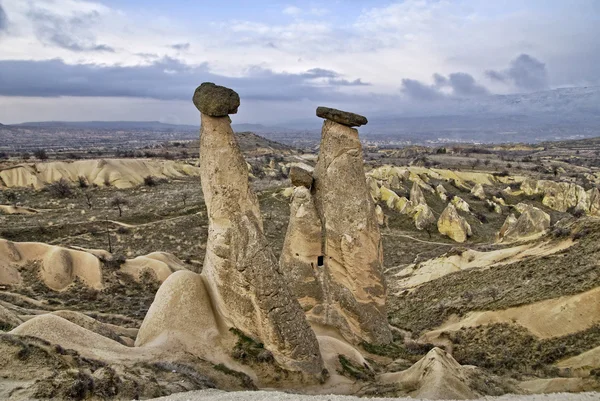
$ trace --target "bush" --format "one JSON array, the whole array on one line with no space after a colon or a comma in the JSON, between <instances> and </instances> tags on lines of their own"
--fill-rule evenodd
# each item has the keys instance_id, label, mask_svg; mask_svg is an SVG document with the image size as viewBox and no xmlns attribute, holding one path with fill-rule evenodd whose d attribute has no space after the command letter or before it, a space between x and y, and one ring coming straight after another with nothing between
<instances>
[{"instance_id":1,"label":"bush","mask_svg":"<svg viewBox=\"0 0 600 401\"><path fill-rule=\"evenodd\" d=\"M35 151L34 152L34 156L40 160L46 160L49 158L45 150L43 149L39 149Z\"/></svg>"},{"instance_id":2,"label":"bush","mask_svg":"<svg viewBox=\"0 0 600 401\"><path fill-rule=\"evenodd\" d=\"M151 176L146 176L144 179L144 185L149 186L155 186L157 185L157 181L156 181L155 177Z\"/></svg>"},{"instance_id":3,"label":"bush","mask_svg":"<svg viewBox=\"0 0 600 401\"><path fill-rule=\"evenodd\" d=\"M88 183L87 179L83 176L78 176L78 184L80 188L86 188L89 186Z\"/></svg>"},{"instance_id":4,"label":"bush","mask_svg":"<svg viewBox=\"0 0 600 401\"><path fill-rule=\"evenodd\" d=\"M47 188L50 194L55 197L60 198L69 198L73 196L73 191L71 185L65 178L61 178L61 179L48 185Z\"/></svg>"}]
</instances>

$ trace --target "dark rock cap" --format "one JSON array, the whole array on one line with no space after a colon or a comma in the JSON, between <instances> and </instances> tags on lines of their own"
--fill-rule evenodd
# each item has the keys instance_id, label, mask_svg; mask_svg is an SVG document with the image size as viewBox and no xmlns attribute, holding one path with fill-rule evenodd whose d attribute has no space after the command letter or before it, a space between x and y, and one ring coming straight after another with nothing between
<instances>
[{"instance_id":1,"label":"dark rock cap","mask_svg":"<svg viewBox=\"0 0 600 401\"><path fill-rule=\"evenodd\" d=\"M224 117L230 114L236 114L240 103L240 99L238 94L234 90L208 82L204 82L196 90L193 97L193 103L201 113L214 117Z\"/></svg>"},{"instance_id":2,"label":"dark rock cap","mask_svg":"<svg viewBox=\"0 0 600 401\"><path fill-rule=\"evenodd\" d=\"M315 114L319 117L333 121L346 126L352 127L365 125L369 122L366 117L353 113L326 107L318 107Z\"/></svg>"},{"instance_id":3,"label":"dark rock cap","mask_svg":"<svg viewBox=\"0 0 600 401\"><path fill-rule=\"evenodd\" d=\"M292 166L289 173L289 177L291 181L294 186L303 186L310 189L313 183L313 178L312 173L303 168L296 166Z\"/></svg>"}]
</instances>

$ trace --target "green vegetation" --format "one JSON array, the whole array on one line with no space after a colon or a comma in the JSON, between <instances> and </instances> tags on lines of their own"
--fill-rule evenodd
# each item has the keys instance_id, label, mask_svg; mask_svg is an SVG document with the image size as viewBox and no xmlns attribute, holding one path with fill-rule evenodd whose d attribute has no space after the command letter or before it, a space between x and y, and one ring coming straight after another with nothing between
<instances>
[{"instance_id":1,"label":"green vegetation","mask_svg":"<svg viewBox=\"0 0 600 401\"><path fill-rule=\"evenodd\" d=\"M355 364L344 356L342 355L338 355L338 359L341 365L341 369L337 371L340 374L355 380L366 381L372 381L374 378L374 372L370 370L367 366L362 366Z\"/></svg>"},{"instance_id":2,"label":"green vegetation","mask_svg":"<svg viewBox=\"0 0 600 401\"><path fill-rule=\"evenodd\" d=\"M496 324L492 325L465 329L448 334L454 345L453 355L460 364L474 365L487 369L496 374L528 375L547 376L555 376L559 374L558 369L551 367L556 362L565 358L577 355L600 345L600 325L593 326L589 329L566 336L541 340L536 338L523 328L507 324Z\"/></svg>"}]
</instances>

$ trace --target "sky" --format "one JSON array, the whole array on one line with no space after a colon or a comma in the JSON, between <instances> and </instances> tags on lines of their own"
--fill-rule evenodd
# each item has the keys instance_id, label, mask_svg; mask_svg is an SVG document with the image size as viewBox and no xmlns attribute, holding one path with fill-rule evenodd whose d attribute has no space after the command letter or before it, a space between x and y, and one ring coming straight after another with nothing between
<instances>
[{"instance_id":1,"label":"sky","mask_svg":"<svg viewBox=\"0 0 600 401\"><path fill-rule=\"evenodd\" d=\"M200 116L190 100L196 87L206 80L230 87L240 93L242 104L233 122L274 124L314 117L316 106L325 105L365 114L432 115L449 99L470 99L497 94L526 93L564 87L600 85L600 0L407 0L403 1L315 0L298 1L108 0L0 0L0 123L57 120L156 120L170 123L197 124Z\"/></svg>"}]
</instances>

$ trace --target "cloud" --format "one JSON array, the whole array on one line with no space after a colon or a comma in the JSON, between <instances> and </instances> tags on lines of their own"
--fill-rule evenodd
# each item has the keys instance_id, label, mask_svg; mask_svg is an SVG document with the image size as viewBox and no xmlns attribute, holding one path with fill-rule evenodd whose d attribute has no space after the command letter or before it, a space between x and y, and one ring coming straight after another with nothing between
<instances>
[{"instance_id":1,"label":"cloud","mask_svg":"<svg viewBox=\"0 0 600 401\"><path fill-rule=\"evenodd\" d=\"M474 78L469 74L461 72L451 73L449 76L448 82L452 89L454 95L461 96L479 96L489 94L486 88L482 86L477 84Z\"/></svg>"},{"instance_id":2,"label":"cloud","mask_svg":"<svg viewBox=\"0 0 600 401\"><path fill-rule=\"evenodd\" d=\"M0 32L5 31L7 28L8 24L8 20L5 12L1 4L0 5Z\"/></svg>"},{"instance_id":3,"label":"cloud","mask_svg":"<svg viewBox=\"0 0 600 401\"><path fill-rule=\"evenodd\" d=\"M486 71L486 74L490 79L501 82L509 82L515 85L517 88L530 91L543 90L548 88L548 75L545 64L532 56L527 54L521 54L515 59L511 61L509 68L501 72L493 70Z\"/></svg>"},{"instance_id":4,"label":"cloud","mask_svg":"<svg viewBox=\"0 0 600 401\"><path fill-rule=\"evenodd\" d=\"M427 101L431 101L443 98L444 96L438 89L431 86L425 84L417 80L409 79L403 79L402 84L401 91L409 97L413 99Z\"/></svg>"},{"instance_id":5,"label":"cloud","mask_svg":"<svg viewBox=\"0 0 600 401\"><path fill-rule=\"evenodd\" d=\"M243 77L229 77L212 73L206 64L190 66L172 58L164 58L150 65L126 67L122 66L104 66L92 64L69 65L58 59L43 61L18 61L10 60L0 61L0 95L9 96L44 97L76 96L85 97L126 97L149 98L163 100L189 100L194 88L202 82L208 81L233 88L244 98L251 100L291 101L301 99L326 100L344 99L344 95L335 89L347 86L357 86L368 85L359 79L352 81L346 80L334 71L317 68L298 74L278 73L259 67L251 67Z\"/></svg>"},{"instance_id":6,"label":"cloud","mask_svg":"<svg viewBox=\"0 0 600 401\"><path fill-rule=\"evenodd\" d=\"M173 49L180 51L186 51L190 49L191 45L189 42L187 43L177 43L170 46Z\"/></svg>"},{"instance_id":7,"label":"cloud","mask_svg":"<svg viewBox=\"0 0 600 401\"><path fill-rule=\"evenodd\" d=\"M481 96L489 94L488 90L484 87L478 84L472 75L462 72L450 73L447 77L437 73L433 74L434 85L429 85L417 80L411 79L403 79L402 84L401 91L409 97L413 99L428 101L437 100L449 96L460 97ZM442 90L446 88L451 88L451 93L447 94Z\"/></svg>"},{"instance_id":8,"label":"cloud","mask_svg":"<svg viewBox=\"0 0 600 401\"><path fill-rule=\"evenodd\" d=\"M301 14L302 12L302 11L299 7L293 6L288 6L284 8L282 12L287 15L293 16L297 16Z\"/></svg>"},{"instance_id":9,"label":"cloud","mask_svg":"<svg viewBox=\"0 0 600 401\"><path fill-rule=\"evenodd\" d=\"M115 52L113 48L105 44L100 44L96 43L95 37L92 33L90 28L100 20L100 13L96 10L84 12L76 12L68 16L59 15L48 10L39 8L30 10L27 15L33 24L37 38L43 43L49 45L54 45L75 52Z\"/></svg>"}]
</instances>

